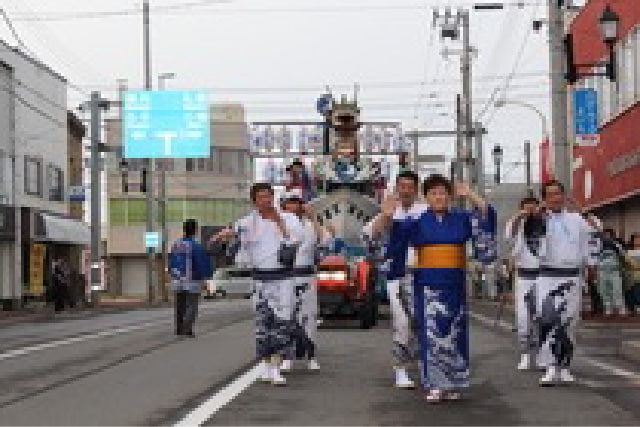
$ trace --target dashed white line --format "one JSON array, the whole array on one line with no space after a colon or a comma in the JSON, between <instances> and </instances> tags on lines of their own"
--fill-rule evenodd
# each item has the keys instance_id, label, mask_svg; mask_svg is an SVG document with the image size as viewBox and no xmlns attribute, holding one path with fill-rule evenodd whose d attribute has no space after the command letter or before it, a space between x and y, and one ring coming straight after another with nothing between
<instances>
[{"instance_id":1,"label":"dashed white line","mask_svg":"<svg viewBox=\"0 0 640 427\"><path fill-rule=\"evenodd\" d=\"M260 373L260 366L259 363L212 396L175 425L177 427L187 427L200 426L214 415L218 411L229 403L256 381Z\"/></svg>"},{"instance_id":2,"label":"dashed white line","mask_svg":"<svg viewBox=\"0 0 640 427\"><path fill-rule=\"evenodd\" d=\"M82 342L93 340L100 338L123 334L149 327L173 322L173 320L163 320L165 321L153 322L149 322L137 325L113 329L90 334L82 335L29 346L7 351L0 354L0 361L11 359L18 357L45 350Z\"/></svg>"}]
</instances>

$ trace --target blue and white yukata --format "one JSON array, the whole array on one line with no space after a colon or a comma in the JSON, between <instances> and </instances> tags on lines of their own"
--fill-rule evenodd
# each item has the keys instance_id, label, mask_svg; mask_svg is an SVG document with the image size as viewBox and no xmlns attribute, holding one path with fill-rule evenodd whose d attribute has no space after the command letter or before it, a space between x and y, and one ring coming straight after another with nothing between
<instances>
[{"instance_id":1,"label":"blue and white yukata","mask_svg":"<svg viewBox=\"0 0 640 427\"><path fill-rule=\"evenodd\" d=\"M299 359L315 359L317 344L317 323L318 313L317 290L315 279L315 262L318 239L313 222L305 218L301 218L299 226L299 234L300 242L296 256L294 271L294 293L292 341L287 356L288 360Z\"/></svg>"},{"instance_id":2,"label":"blue and white yukata","mask_svg":"<svg viewBox=\"0 0 640 427\"><path fill-rule=\"evenodd\" d=\"M517 231L513 229L514 225L513 221L509 221L506 226L506 235L512 244L512 254L514 258L516 267L515 292L516 319L517 335L522 354L536 355L538 348L538 344L535 338L537 334L537 322L538 314L536 308L537 283L539 279L540 269L540 259L546 255L546 228L544 219L540 216L540 219L522 218Z\"/></svg>"},{"instance_id":3,"label":"blue and white yukata","mask_svg":"<svg viewBox=\"0 0 640 427\"><path fill-rule=\"evenodd\" d=\"M496 253L495 241L496 215L494 209L489 206L486 213L452 209L440 217L430 210L424 213L408 229L407 243L415 247L417 260L414 270L414 304L417 333L420 344L420 363L422 384L425 390L454 390L469 387L469 358L468 313L466 297L466 243L473 240L475 256L484 263L495 258Z\"/></svg>"},{"instance_id":4,"label":"blue and white yukata","mask_svg":"<svg viewBox=\"0 0 640 427\"><path fill-rule=\"evenodd\" d=\"M285 357L290 343L293 324L294 287L295 283L292 266L285 266L280 263L278 253L282 243L295 244L299 238L299 219L293 214L280 212L289 235L289 239L285 239L275 222L263 218L255 211L237 222L235 229L240 239L240 247L236 257L236 264L245 265L251 269L254 286L253 300L256 313L256 348L257 356L263 359L276 355Z\"/></svg>"},{"instance_id":5,"label":"blue and white yukata","mask_svg":"<svg viewBox=\"0 0 640 427\"><path fill-rule=\"evenodd\" d=\"M537 308L540 314L539 335L540 350L538 364L547 367L569 368L575 349L575 334L580 315L581 299L585 268L589 265L594 265L596 261L592 256L593 243L592 238L593 229L579 213L563 211L556 213L548 213L547 218L546 253L541 259L540 274L538 284Z\"/></svg>"},{"instance_id":6,"label":"blue and white yukata","mask_svg":"<svg viewBox=\"0 0 640 427\"><path fill-rule=\"evenodd\" d=\"M421 202L416 202L408 209L399 206L394 213L390 229L385 237L386 242L385 259L387 259L387 272L386 283L392 323L393 341L392 353L395 366L400 367L405 366L414 360L413 323L414 314L413 289L412 277L408 272L414 261L414 252L412 247L407 248L403 239L408 233L407 227L411 227L413 222L417 220L428 208L426 204ZM363 229L364 233L370 237L372 233L372 221Z\"/></svg>"}]
</instances>

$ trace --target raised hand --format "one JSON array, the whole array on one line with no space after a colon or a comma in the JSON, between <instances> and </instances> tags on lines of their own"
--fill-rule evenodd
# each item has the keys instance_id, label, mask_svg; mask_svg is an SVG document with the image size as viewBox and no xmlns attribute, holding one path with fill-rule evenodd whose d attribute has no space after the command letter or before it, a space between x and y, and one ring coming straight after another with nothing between
<instances>
[{"instance_id":1,"label":"raised hand","mask_svg":"<svg viewBox=\"0 0 640 427\"><path fill-rule=\"evenodd\" d=\"M392 217L396 210L399 204L399 200L396 194L388 194L384 199L382 203L382 214L388 217Z\"/></svg>"},{"instance_id":2,"label":"raised hand","mask_svg":"<svg viewBox=\"0 0 640 427\"><path fill-rule=\"evenodd\" d=\"M472 192L471 191L468 183L464 182L458 182L456 183L455 184L455 195L459 197L462 197L466 198L470 196Z\"/></svg>"}]
</instances>

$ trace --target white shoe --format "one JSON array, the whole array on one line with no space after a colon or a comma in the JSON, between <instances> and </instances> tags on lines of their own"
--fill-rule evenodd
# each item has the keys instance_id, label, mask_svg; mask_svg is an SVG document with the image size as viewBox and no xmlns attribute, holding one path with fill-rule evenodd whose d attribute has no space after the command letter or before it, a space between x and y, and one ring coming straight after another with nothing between
<instances>
[{"instance_id":1,"label":"white shoe","mask_svg":"<svg viewBox=\"0 0 640 427\"><path fill-rule=\"evenodd\" d=\"M273 378L272 371L272 367L268 364L264 362L262 362L261 367L261 372L258 378L259 381L265 383L271 383Z\"/></svg>"},{"instance_id":2,"label":"white shoe","mask_svg":"<svg viewBox=\"0 0 640 427\"><path fill-rule=\"evenodd\" d=\"M278 386L285 386L287 381L286 380L281 374L280 369L277 367L272 367L272 377L271 381L273 385Z\"/></svg>"},{"instance_id":3,"label":"white shoe","mask_svg":"<svg viewBox=\"0 0 640 427\"><path fill-rule=\"evenodd\" d=\"M545 375L541 378L539 382L541 386L551 386L555 385L558 378L558 372L556 367L554 366L549 366L546 371Z\"/></svg>"},{"instance_id":4,"label":"white shoe","mask_svg":"<svg viewBox=\"0 0 640 427\"><path fill-rule=\"evenodd\" d=\"M575 378L570 372L568 368L564 368L560 370L560 381L563 383L573 383L575 382Z\"/></svg>"},{"instance_id":5,"label":"white shoe","mask_svg":"<svg viewBox=\"0 0 640 427\"><path fill-rule=\"evenodd\" d=\"M521 355L521 358L519 363L517 367L518 370L526 370L530 369L530 355L526 353Z\"/></svg>"},{"instance_id":6,"label":"white shoe","mask_svg":"<svg viewBox=\"0 0 640 427\"><path fill-rule=\"evenodd\" d=\"M291 372L292 370L293 362L290 360L284 359L281 364L280 367L280 371L283 373Z\"/></svg>"},{"instance_id":7,"label":"white shoe","mask_svg":"<svg viewBox=\"0 0 640 427\"><path fill-rule=\"evenodd\" d=\"M395 387L402 389L415 389L415 384L409 377L405 368L395 368Z\"/></svg>"},{"instance_id":8,"label":"white shoe","mask_svg":"<svg viewBox=\"0 0 640 427\"><path fill-rule=\"evenodd\" d=\"M318 362L314 359L310 359L307 366L308 370L315 371L316 371L320 370L320 366Z\"/></svg>"}]
</instances>

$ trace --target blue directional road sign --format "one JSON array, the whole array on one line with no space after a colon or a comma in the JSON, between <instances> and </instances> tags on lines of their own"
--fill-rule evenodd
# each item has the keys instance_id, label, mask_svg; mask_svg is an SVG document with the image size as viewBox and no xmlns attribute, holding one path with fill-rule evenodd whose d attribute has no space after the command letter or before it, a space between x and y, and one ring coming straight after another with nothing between
<instances>
[{"instance_id":1,"label":"blue directional road sign","mask_svg":"<svg viewBox=\"0 0 640 427\"><path fill-rule=\"evenodd\" d=\"M596 90L592 89L578 89L574 91L574 123L575 127L576 141L579 145L583 145L597 143L598 137L598 99Z\"/></svg>"},{"instance_id":2,"label":"blue directional road sign","mask_svg":"<svg viewBox=\"0 0 640 427\"><path fill-rule=\"evenodd\" d=\"M208 97L207 93L196 91L130 91L125 93L123 104L123 130L124 158L206 158L210 156L210 126Z\"/></svg>"},{"instance_id":3,"label":"blue directional road sign","mask_svg":"<svg viewBox=\"0 0 640 427\"><path fill-rule=\"evenodd\" d=\"M158 249L160 245L160 234L157 232L146 232L145 235L145 247L148 249Z\"/></svg>"}]
</instances>

